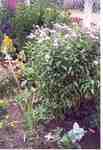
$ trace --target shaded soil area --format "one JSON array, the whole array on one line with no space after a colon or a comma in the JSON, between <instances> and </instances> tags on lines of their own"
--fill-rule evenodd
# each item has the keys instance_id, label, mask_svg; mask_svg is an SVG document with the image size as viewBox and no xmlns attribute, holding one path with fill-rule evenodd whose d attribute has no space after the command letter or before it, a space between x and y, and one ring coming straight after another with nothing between
<instances>
[{"instance_id":1,"label":"shaded soil area","mask_svg":"<svg viewBox=\"0 0 103 150\"><path fill-rule=\"evenodd\" d=\"M100 134L99 129L96 128L94 129L95 133L91 133L88 129L88 131L81 141L80 144L83 150L84 149L99 149L100 147ZM68 130L72 129L73 123L74 125L75 119L74 121L72 120L70 121L57 121L59 122L53 121L55 122L50 122L50 125L49 127L48 128L50 131L50 127L51 126L52 130L54 128L55 129L57 127L61 127L65 129L66 131L70 131Z\"/></svg>"},{"instance_id":2,"label":"shaded soil area","mask_svg":"<svg viewBox=\"0 0 103 150\"><path fill-rule=\"evenodd\" d=\"M46 142L45 136L46 134L47 136L48 132L52 132L52 130L57 128L58 127L63 128L65 132L70 131L68 130L72 129L74 122L78 122L81 127L86 128L84 129L88 131L87 132L83 139L81 140L80 144L83 150L84 149L99 149L100 147L100 132L98 128L94 125L94 127L93 128L87 119L87 118L91 119L90 117L93 112L96 113L96 111L95 104L89 102L89 103L85 104L87 105L81 104L79 111L75 112L66 111L64 120L52 120L47 123L48 122L43 122L43 124L39 125L38 126L36 129L34 128L31 134L27 134L27 131L24 130L22 122L23 118L23 114L19 106L15 103L11 103L10 107L8 108L8 112L10 116L10 117L8 120L9 123L15 120L16 121L18 122L15 128L11 126L5 127L1 129L0 130L0 148L32 148L36 149L41 148L41 149L54 148L59 148L57 144L58 143L47 141Z\"/></svg>"}]
</instances>

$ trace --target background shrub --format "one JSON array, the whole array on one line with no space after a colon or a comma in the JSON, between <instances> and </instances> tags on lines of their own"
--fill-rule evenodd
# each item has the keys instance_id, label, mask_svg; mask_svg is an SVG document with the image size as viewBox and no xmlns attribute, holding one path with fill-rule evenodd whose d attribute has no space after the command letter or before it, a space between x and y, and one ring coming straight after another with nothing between
<instances>
[{"instance_id":1,"label":"background shrub","mask_svg":"<svg viewBox=\"0 0 103 150\"><path fill-rule=\"evenodd\" d=\"M39 14L37 10L31 6L32 7L26 7L25 6L18 8L18 9L15 16L12 18L12 23L14 28L14 32L13 35L17 38L18 42L22 45L24 42L26 37L29 33L32 28L33 23L34 24L37 24L38 22Z\"/></svg>"},{"instance_id":2,"label":"background shrub","mask_svg":"<svg viewBox=\"0 0 103 150\"><path fill-rule=\"evenodd\" d=\"M53 7L55 6L49 4L47 0L45 3L41 0L42 1L34 1L34 3L30 6L22 6L18 7L15 15L12 19L12 26L14 27L13 31L13 35L16 37L17 37L18 40L21 45L21 47L26 39L26 36L30 33L33 24L40 25L47 24L49 25L54 22L67 22L67 20L68 20L66 16L62 13L63 11L56 7Z\"/></svg>"},{"instance_id":3,"label":"background shrub","mask_svg":"<svg viewBox=\"0 0 103 150\"><path fill-rule=\"evenodd\" d=\"M9 19L11 23L12 29L13 27L12 37L17 39L18 46L21 48L21 47L24 43L26 41L26 37L30 32L32 28L33 24L40 25L40 26L44 24L51 25L51 23L60 22L67 22L67 24L69 20L68 17L64 14L63 10L60 9L52 4L47 0L45 2L45 4L43 0L37 0L32 2L34 3L29 6L22 5L18 5L17 8L16 13L14 15L10 14L10 12L5 8L1 8L0 11L0 24L2 27L2 21L6 18L4 17L9 17ZM6 24L6 21L5 22Z\"/></svg>"}]
</instances>

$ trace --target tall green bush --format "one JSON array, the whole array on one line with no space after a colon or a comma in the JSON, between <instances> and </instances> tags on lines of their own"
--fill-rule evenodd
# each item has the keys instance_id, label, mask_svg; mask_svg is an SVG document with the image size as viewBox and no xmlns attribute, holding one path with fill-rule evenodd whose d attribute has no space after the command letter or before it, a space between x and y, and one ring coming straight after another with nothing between
<instances>
[{"instance_id":1,"label":"tall green bush","mask_svg":"<svg viewBox=\"0 0 103 150\"><path fill-rule=\"evenodd\" d=\"M30 58L32 62L31 67L34 71L33 78L36 82L37 85L36 85L40 93L45 99L47 102L48 100L48 106L56 116L57 115L61 114L65 111L66 107L72 107L70 106L78 107L79 102L80 104L81 99L91 97L96 97L99 90L99 68L98 59L97 61L98 56L99 46L97 50L97 44L94 42L90 40L85 36L81 34L80 35L80 36L75 39L75 38L65 40L63 34L59 39L59 46L55 47L52 39L51 38L47 40L41 40L29 42L26 44L25 51L28 57L28 59Z\"/></svg>"},{"instance_id":2,"label":"tall green bush","mask_svg":"<svg viewBox=\"0 0 103 150\"><path fill-rule=\"evenodd\" d=\"M29 33L32 28L33 23L34 24L37 24L38 22L39 16L39 12L34 8L30 6L31 7L22 7L18 9L15 15L12 19L12 23L14 28L14 33L13 33L18 40L20 44L24 44L22 43L24 42L26 37Z\"/></svg>"}]
</instances>

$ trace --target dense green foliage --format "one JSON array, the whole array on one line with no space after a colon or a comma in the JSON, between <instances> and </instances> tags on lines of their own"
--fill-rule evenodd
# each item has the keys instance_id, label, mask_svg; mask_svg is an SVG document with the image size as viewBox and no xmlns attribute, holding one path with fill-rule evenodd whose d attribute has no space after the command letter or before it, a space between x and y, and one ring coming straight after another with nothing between
<instances>
[{"instance_id":1,"label":"dense green foliage","mask_svg":"<svg viewBox=\"0 0 103 150\"><path fill-rule=\"evenodd\" d=\"M22 5L18 6L16 13L12 15L6 8L0 8L0 24L2 29L3 22L8 23L4 21L9 18L8 22L13 28L13 33L10 33L15 42L16 47L16 39L18 43L17 51L21 50L17 59L17 65L15 70L19 68L19 61L22 70L18 71L18 84L20 89L17 89L17 85L11 72L4 70L5 64L0 66L1 67L0 78L0 97L4 100L0 100L0 121L0 129L9 129L18 132L15 136L15 142L19 143L19 140L23 141L23 146L30 144L28 147L38 147L44 144L47 148L49 142L52 146L54 142L58 148L64 148L81 149L79 142L86 133L97 134L95 129L100 127L100 64L99 60L100 54L99 48L100 48L98 35L77 26L72 24L64 12L55 6L48 2L48 0L32 0L32 5L28 6ZM14 103L17 108L12 105L11 101L7 103L3 98L7 98L12 97ZM81 128L77 122L73 122L78 120L81 125L88 130L87 132L82 128ZM3 34L0 30L0 43L3 39ZM52 126L56 126L61 125L52 131ZM72 122L74 128L70 130ZM23 128L23 138L21 133ZM12 113L9 115L9 110ZM3 117L7 114L7 117ZM14 117L11 117L13 113ZM18 118L16 122L16 117Z\"/></svg>"},{"instance_id":2,"label":"dense green foliage","mask_svg":"<svg viewBox=\"0 0 103 150\"><path fill-rule=\"evenodd\" d=\"M87 99L91 97L96 97L99 90L99 67L98 69L99 63L97 59L98 57L99 46L97 50L96 44L97 45L95 42L91 41L85 36L81 34L81 36L76 39L66 40L65 42L63 35L62 35L60 40L61 44L57 47L53 46L53 42L52 39L45 40L41 41L34 41L26 43L25 52L32 63L30 66L34 71L33 76L32 76L40 93L45 99L48 103L48 107L50 107L55 115L59 115L63 113L67 107L75 106L78 107L78 103L79 105L82 98Z\"/></svg>"},{"instance_id":3,"label":"dense green foliage","mask_svg":"<svg viewBox=\"0 0 103 150\"><path fill-rule=\"evenodd\" d=\"M34 1L34 3L32 5L28 6L22 5L18 6L15 14L13 15L9 14L11 13L5 8L0 9L0 25L2 21L6 16L8 16L10 17L13 29L13 37L16 37L20 47L23 45L26 39L26 37L30 32L32 28L33 24L41 25L46 24L50 25L51 23L58 22L68 22L68 20L66 16L65 16L63 11L51 4L47 1L44 4L44 1L40 0L42 1Z\"/></svg>"},{"instance_id":4,"label":"dense green foliage","mask_svg":"<svg viewBox=\"0 0 103 150\"><path fill-rule=\"evenodd\" d=\"M58 9L53 6L48 5L48 3L43 3L39 2L41 3L34 3L33 5L29 6L23 6L17 9L17 11L15 15L12 20L13 25L14 29L14 33L13 33L17 38L21 44L21 46L26 39L26 37L30 32L32 28L32 25L35 24L40 25L47 24L49 25L54 22L67 22L68 20L66 16L65 15L64 16L62 11Z\"/></svg>"}]
</instances>

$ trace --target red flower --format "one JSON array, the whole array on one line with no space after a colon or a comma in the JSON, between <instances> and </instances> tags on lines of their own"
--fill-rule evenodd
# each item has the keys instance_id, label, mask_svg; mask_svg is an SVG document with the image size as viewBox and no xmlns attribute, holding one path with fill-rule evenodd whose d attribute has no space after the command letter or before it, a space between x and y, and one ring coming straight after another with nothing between
<instances>
[{"instance_id":1,"label":"red flower","mask_svg":"<svg viewBox=\"0 0 103 150\"><path fill-rule=\"evenodd\" d=\"M71 17L72 22L74 22L78 24L79 24L82 19L83 18L77 17Z\"/></svg>"}]
</instances>

